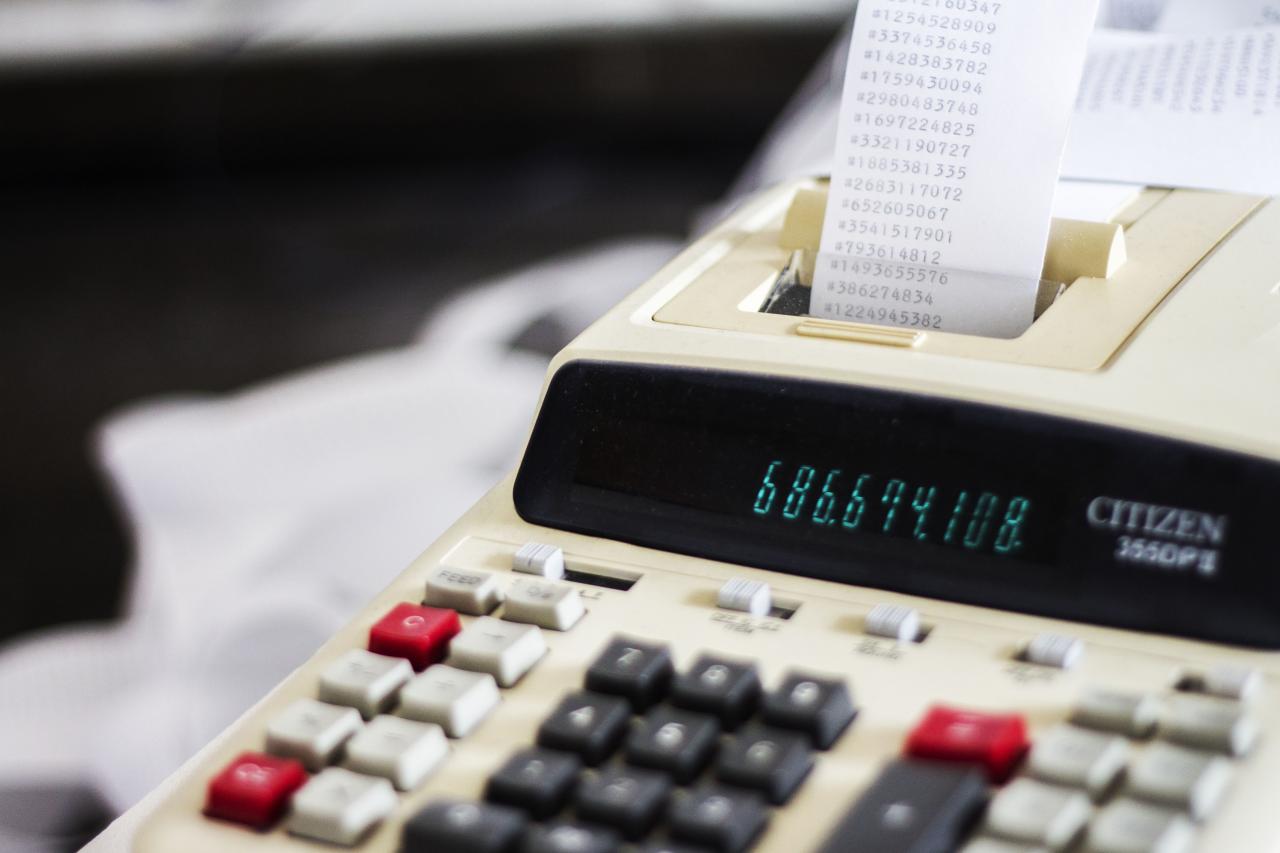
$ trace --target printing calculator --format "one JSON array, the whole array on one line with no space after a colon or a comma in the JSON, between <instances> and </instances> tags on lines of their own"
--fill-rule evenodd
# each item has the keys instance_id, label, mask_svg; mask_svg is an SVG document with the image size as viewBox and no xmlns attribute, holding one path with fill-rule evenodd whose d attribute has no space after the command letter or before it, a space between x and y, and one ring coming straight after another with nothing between
<instances>
[{"instance_id":1,"label":"printing calculator","mask_svg":"<svg viewBox=\"0 0 1280 853\"><path fill-rule=\"evenodd\" d=\"M796 211L825 186L818 178L783 185L754 197L554 358L521 463L334 638L186 766L134 841L139 853L393 853L739 853L943 853L1280 851L1280 274L1280 205L1262 197L1149 188L1105 224L1125 251L1101 272L1077 265L1089 247L1060 245L1052 293L1025 334L999 339L825 321L777 308L785 285L803 290L818 228Z\"/></svg>"}]
</instances>

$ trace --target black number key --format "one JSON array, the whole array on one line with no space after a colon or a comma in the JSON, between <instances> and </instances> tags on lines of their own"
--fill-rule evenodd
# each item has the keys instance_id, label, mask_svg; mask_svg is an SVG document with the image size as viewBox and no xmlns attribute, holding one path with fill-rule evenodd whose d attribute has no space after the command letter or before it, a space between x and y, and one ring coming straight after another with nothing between
<instances>
[{"instance_id":1,"label":"black number key","mask_svg":"<svg viewBox=\"0 0 1280 853\"><path fill-rule=\"evenodd\" d=\"M403 853L515 853L527 825L527 819L522 812L504 806L460 801L436 801L419 811L404 825L402 847Z\"/></svg>"},{"instance_id":2,"label":"black number key","mask_svg":"<svg viewBox=\"0 0 1280 853\"><path fill-rule=\"evenodd\" d=\"M646 710L664 697L670 685L673 672L673 665L669 650L664 646L643 643L620 637L612 640L605 650L588 669L585 682L588 689L596 692L627 697L638 712Z\"/></svg>"},{"instance_id":3,"label":"black number key","mask_svg":"<svg viewBox=\"0 0 1280 853\"><path fill-rule=\"evenodd\" d=\"M852 807L820 849L820 853L843 853L850 850L873 850L879 853L948 853L958 848L984 805L986 797L986 777L979 767L908 759L892 762Z\"/></svg>"},{"instance_id":4,"label":"black number key","mask_svg":"<svg viewBox=\"0 0 1280 853\"><path fill-rule=\"evenodd\" d=\"M621 848L621 842L617 835L609 830L593 827L589 827L566 821L561 821L542 826L534 827L527 834L520 853L614 853Z\"/></svg>"},{"instance_id":5,"label":"black number key","mask_svg":"<svg viewBox=\"0 0 1280 853\"><path fill-rule=\"evenodd\" d=\"M485 793L486 800L523 809L536 819L545 819L560 811L571 793L582 765L575 755L551 750L532 748L515 753L488 781Z\"/></svg>"},{"instance_id":6,"label":"black number key","mask_svg":"<svg viewBox=\"0 0 1280 853\"><path fill-rule=\"evenodd\" d=\"M688 783L701 772L711 758L718 744L719 725L715 718L702 714L661 706L650 711L628 737L626 747L626 758L630 764L662 770L668 773L680 784Z\"/></svg>"},{"instance_id":7,"label":"black number key","mask_svg":"<svg viewBox=\"0 0 1280 853\"><path fill-rule=\"evenodd\" d=\"M543 722L538 731L537 742L540 746L577 753L588 765L597 765L611 755L627 731L631 713L630 705L625 699L588 692L577 692L566 696L552 714Z\"/></svg>"},{"instance_id":8,"label":"black number key","mask_svg":"<svg viewBox=\"0 0 1280 853\"><path fill-rule=\"evenodd\" d=\"M738 791L714 785L706 785L677 799L671 810L669 818L670 835L675 839L709 847L724 853L736 853L746 849L764 828L768 820L768 811L760 797L753 793Z\"/></svg>"},{"instance_id":9,"label":"black number key","mask_svg":"<svg viewBox=\"0 0 1280 853\"><path fill-rule=\"evenodd\" d=\"M700 657L689 670L677 676L672 684L671 701L675 706L716 715L726 730L734 730L754 713L759 702L761 691L760 681L754 665L737 663L704 655Z\"/></svg>"},{"instance_id":10,"label":"black number key","mask_svg":"<svg viewBox=\"0 0 1280 853\"><path fill-rule=\"evenodd\" d=\"M671 841L651 841L634 848L635 853L706 853L707 848L701 847L695 847Z\"/></svg>"},{"instance_id":11,"label":"black number key","mask_svg":"<svg viewBox=\"0 0 1280 853\"><path fill-rule=\"evenodd\" d=\"M644 836L661 817L666 807L672 788L671 780L662 773L632 768L614 768L595 774L587 774L579 785L574 798L575 812L580 819L603 824L617 829L631 841Z\"/></svg>"},{"instance_id":12,"label":"black number key","mask_svg":"<svg viewBox=\"0 0 1280 853\"><path fill-rule=\"evenodd\" d=\"M772 804L780 805L787 802L813 767L810 739L802 734L752 725L732 737L722 749L717 761L716 773L719 780L731 785L759 790Z\"/></svg>"},{"instance_id":13,"label":"black number key","mask_svg":"<svg viewBox=\"0 0 1280 853\"><path fill-rule=\"evenodd\" d=\"M828 749L857 715L847 687L842 681L822 679L794 672L787 675L778 688L766 694L763 702L762 715L765 722L776 727L805 731L809 734L815 746L821 749Z\"/></svg>"}]
</instances>

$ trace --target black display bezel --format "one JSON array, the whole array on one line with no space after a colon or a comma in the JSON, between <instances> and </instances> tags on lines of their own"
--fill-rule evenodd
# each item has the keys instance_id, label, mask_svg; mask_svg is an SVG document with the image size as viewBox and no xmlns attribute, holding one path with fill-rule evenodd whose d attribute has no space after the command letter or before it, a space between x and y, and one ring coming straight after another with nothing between
<instances>
[{"instance_id":1,"label":"black display bezel","mask_svg":"<svg viewBox=\"0 0 1280 853\"><path fill-rule=\"evenodd\" d=\"M581 361L567 363L552 378L515 482L513 499L519 516L531 523L693 556L822 579L1104 625L1280 649L1280 582L1271 514L1280 506L1280 465L1265 459L1092 423L938 397L773 376L691 368ZM1004 466L1013 461L1042 474L1064 508L1062 542L1048 565L913 546L883 538L825 539L796 530L765 529L742 519L670 510L650 499L618 491L613 501L576 501L574 478L587 430L595 441L605 429L625 430L636 418L706 430L715 424L738 424L748 417L779 433L808 436L846 418L886 418L917 431L921 441L943 433L962 440L978 460L997 451ZM1120 494L1176 506L1208 506L1231 517L1222 573L1210 578L1109 564L1097 556L1107 540L1078 518L1083 494Z\"/></svg>"}]
</instances>

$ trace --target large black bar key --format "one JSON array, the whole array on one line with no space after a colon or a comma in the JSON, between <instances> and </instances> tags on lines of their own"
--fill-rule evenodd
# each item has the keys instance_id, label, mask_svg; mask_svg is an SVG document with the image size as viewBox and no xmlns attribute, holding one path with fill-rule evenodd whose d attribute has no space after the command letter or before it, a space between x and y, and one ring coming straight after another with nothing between
<instances>
[{"instance_id":1,"label":"large black bar key","mask_svg":"<svg viewBox=\"0 0 1280 853\"><path fill-rule=\"evenodd\" d=\"M877 853L950 853L960 847L985 803L986 787L984 773L975 767L915 760L898 760L888 765L846 814L820 849L820 853L848 853L852 851L873 851Z\"/></svg>"}]
</instances>

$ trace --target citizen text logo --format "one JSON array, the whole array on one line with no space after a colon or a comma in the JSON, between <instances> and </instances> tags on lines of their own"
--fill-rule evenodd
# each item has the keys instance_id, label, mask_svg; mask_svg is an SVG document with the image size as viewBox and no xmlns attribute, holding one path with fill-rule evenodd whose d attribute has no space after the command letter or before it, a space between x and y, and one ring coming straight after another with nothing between
<instances>
[{"instance_id":1,"label":"citizen text logo","mask_svg":"<svg viewBox=\"0 0 1280 853\"><path fill-rule=\"evenodd\" d=\"M1204 545L1221 546L1226 538L1228 517L1191 510L1100 496L1090 502L1087 512L1088 522L1092 528L1138 534L1173 541Z\"/></svg>"}]
</instances>

